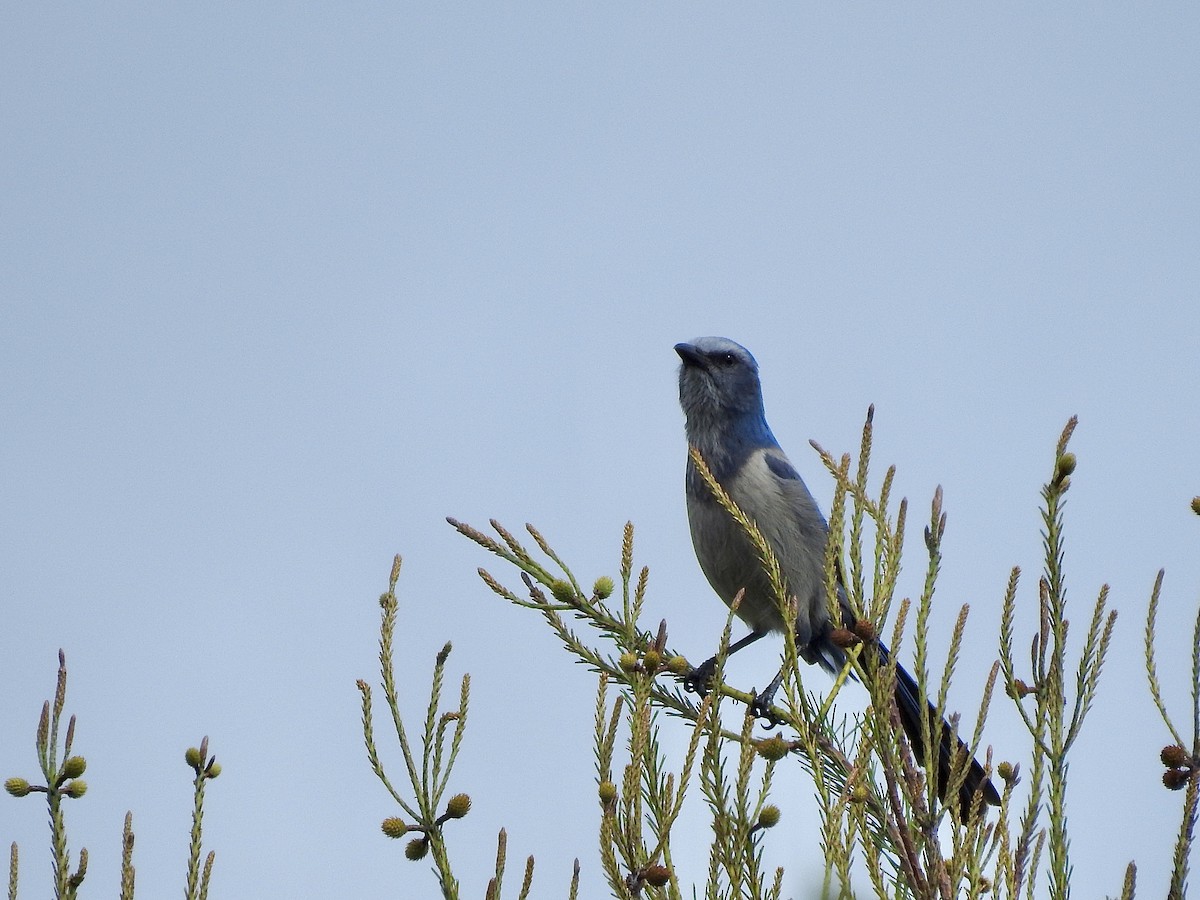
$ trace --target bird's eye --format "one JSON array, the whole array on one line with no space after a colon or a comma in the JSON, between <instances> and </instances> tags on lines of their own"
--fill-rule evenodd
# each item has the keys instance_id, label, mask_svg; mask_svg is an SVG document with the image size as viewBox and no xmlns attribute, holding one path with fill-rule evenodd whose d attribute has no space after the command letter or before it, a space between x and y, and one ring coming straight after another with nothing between
<instances>
[{"instance_id":1,"label":"bird's eye","mask_svg":"<svg viewBox=\"0 0 1200 900\"><path fill-rule=\"evenodd\" d=\"M719 360L720 364L724 366L731 366L735 364L737 360L734 354L728 352L720 355Z\"/></svg>"}]
</instances>

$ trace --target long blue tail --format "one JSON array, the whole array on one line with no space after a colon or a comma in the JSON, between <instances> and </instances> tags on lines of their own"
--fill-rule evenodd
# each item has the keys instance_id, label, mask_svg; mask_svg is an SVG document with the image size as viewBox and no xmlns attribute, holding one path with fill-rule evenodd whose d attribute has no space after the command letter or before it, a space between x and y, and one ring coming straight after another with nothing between
<instances>
[{"instance_id":1,"label":"long blue tail","mask_svg":"<svg viewBox=\"0 0 1200 900\"><path fill-rule=\"evenodd\" d=\"M897 663L896 672L895 697L901 722L919 764L926 759L924 740L924 713L915 679ZM959 790L960 809L964 820L968 817L975 795L980 794L983 802L989 805L998 805L1001 798L979 761L972 757L968 772ZM938 797L944 801L955 755L960 753L965 756L968 750L947 721L942 720L938 729L940 733L937 761ZM925 706L931 719L937 714L933 704L927 701ZM886 661L888 654L887 648L879 643L880 659Z\"/></svg>"}]
</instances>

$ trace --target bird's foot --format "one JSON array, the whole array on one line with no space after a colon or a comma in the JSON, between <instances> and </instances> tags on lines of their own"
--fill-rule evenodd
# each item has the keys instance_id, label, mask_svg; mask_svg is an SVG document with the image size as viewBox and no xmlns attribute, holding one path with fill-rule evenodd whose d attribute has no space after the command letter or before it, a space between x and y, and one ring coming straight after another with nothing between
<instances>
[{"instance_id":1,"label":"bird's foot","mask_svg":"<svg viewBox=\"0 0 1200 900\"><path fill-rule=\"evenodd\" d=\"M682 679L684 690L690 693L696 693L702 698L706 695L711 686L716 667L717 659L713 657L700 665L692 668Z\"/></svg>"},{"instance_id":2,"label":"bird's foot","mask_svg":"<svg viewBox=\"0 0 1200 900\"><path fill-rule=\"evenodd\" d=\"M781 669L764 691L755 693L755 697L749 708L750 713L757 719L762 720L765 728L770 729L787 721L774 714L774 697L781 684L785 670Z\"/></svg>"},{"instance_id":3,"label":"bird's foot","mask_svg":"<svg viewBox=\"0 0 1200 900\"><path fill-rule=\"evenodd\" d=\"M756 692L754 698L749 707L749 711L752 716L763 723L762 727L769 730L787 721L774 713L774 696L778 688L778 684L773 682L767 689L760 693Z\"/></svg>"}]
</instances>

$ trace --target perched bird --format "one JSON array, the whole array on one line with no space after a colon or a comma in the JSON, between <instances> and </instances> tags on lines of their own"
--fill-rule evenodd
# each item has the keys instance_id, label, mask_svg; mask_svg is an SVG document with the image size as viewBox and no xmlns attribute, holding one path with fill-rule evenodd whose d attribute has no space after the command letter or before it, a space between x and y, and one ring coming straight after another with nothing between
<instances>
[{"instance_id":1,"label":"perched bird","mask_svg":"<svg viewBox=\"0 0 1200 900\"><path fill-rule=\"evenodd\" d=\"M745 348L724 337L704 337L674 346L682 362L679 374L680 403L686 418L686 435L729 496L757 526L777 557L789 594L797 603L795 637L801 659L835 673L845 665L845 652L830 639L833 627L853 627L856 620L840 585L841 622L831 623L824 587L824 557L828 526L816 502L778 443L766 422L757 362ZM773 632L782 632L786 626L762 562L745 531L718 502L689 458L686 475L686 498L691 535L700 566L713 589L728 606L744 591L737 613L752 632L729 646L730 654ZM924 759L922 709L917 684L909 673L897 664L895 695L901 721L918 761ZM958 798L965 815L978 791L987 804L998 805L999 796L978 761L972 760ZM938 760L938 791L943 800L954 756L961 743L947 722L942 724ZM693 670L685 683L703 694L716 666L715 657ZM757 698L755 712L766 712L783 673ZM863 659L886 659L887 648L876 643L876 653Z\"/></svg>"}]
</instances>

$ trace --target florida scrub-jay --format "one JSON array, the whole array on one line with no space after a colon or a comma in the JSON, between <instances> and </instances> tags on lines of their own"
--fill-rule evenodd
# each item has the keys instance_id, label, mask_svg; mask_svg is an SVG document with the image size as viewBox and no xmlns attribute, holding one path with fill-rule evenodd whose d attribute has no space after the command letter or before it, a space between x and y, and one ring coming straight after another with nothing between
<instances>
[{"instance_id":1,"label":"florida scrub-jay","mask_svg":"<svg viewBox=\"0 0 1200 900\"><path fill-rule=\"evenodd\" d=\"M727 338L705 337L674 346L682 362L679 373L680 402L685 416L688 443L697 449L715 477L736 504L756 524L778 559L788 592L797 601L796 642L800 658L836 674L846 661L845 652L829 638L834 626L852 627L856 621L840 585L841 623L831 624L824 586L824 557L828 526L816 502L772 434L765 418L757 361L745 348ZM730 646L730 654L771 632L782 632L785 624L765 570L749 537L714 497L689 458L686 475L686 499L691 535L699 564L714 591L729 606L740 591L745 591L736 614L750 627L751 633ZM918 760L923 760L922 707L913 677L897 664L895 694L900 718ZM958 799L965 814L977 791L988 804L999 804L999 796L980 763L972 759ZM938 762L939 796L944 797L954 754L960 743L948 724L942 723ZM703 692L715 666L715 658L694 670L689 685ZM777 677L756 705L767 708L778 681ZM886 658L887 648L878 643L876 658Z\"/></svg>"}]
</instances>

